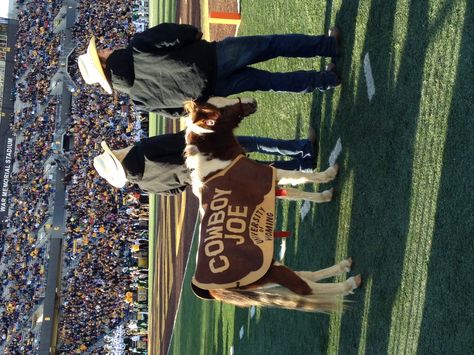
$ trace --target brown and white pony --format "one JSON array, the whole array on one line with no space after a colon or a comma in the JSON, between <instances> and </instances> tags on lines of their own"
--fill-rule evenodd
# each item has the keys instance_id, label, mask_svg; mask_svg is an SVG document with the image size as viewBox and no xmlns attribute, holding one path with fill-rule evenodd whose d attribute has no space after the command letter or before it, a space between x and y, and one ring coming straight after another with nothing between
<instances>
[{"instance_id":1,"label":"brown and white pony","mask_svg":"<svg viewBox=\"0 0 474 355\"><path fill-rule=\"evenodd\" d=\"M361 275L350 277L345 282L331 283L317 283L316 281L342 274L350 271L352 259L348 258L331 267L318 271L294 271L274 261L264 276L256 282L236 288L204 290L192 284L194 292L198 297L217 300L243 307L248 307L253 305L291 309L315 312L328 312L341 311L343 307L343 297L361 285ZM238 143L233 132L243 118L255 112L257 107L255 100L245 99L212 98L206 103L187 102L184 107L188 113L187 120L186 143L185 153L187 167L191 170L193 192L199 198L206 187L206 179L224 169L239 155L245 155L245 151ZM322 172L311 173L276 169L276 185L288 184L323 183L333 180L339 168L335 165ZM320 203L331 201L333 189L318 193L301 191L297 189L285 187L287 194L277 198L296 200L302 199Z\"/></svg>"}]
</instances>

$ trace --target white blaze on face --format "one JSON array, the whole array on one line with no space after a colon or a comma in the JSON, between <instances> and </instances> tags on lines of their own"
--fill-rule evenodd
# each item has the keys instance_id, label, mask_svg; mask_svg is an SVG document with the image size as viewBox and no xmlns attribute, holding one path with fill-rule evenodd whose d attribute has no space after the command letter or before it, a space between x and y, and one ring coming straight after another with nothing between
<instances>
[{"instance_id":1,"label":"white blaze on face","mask_svg":"<svg viewBox=\"0 0 474 355\"><path fill-rule=\"evenodd\" d=\"M254 103L254 99L250 98L241 98L239 102L239 98L214 97L212 97L206 102L213 105L220 109L226 107L235 105L240 103L245 104L252 104Z\"/></svg>"},{"instance_id":2,"label":"white blaze on face","mask_svg":"<svg viewBox=\"0 0 474 355\"><path fill-rule=\"evenodd\" d=\"M255 102L255 100L251 98L241 98L241 103L244 104L254 104Z\"/></svg>"},{"instance_id":3,"label":"white blaze on face","mask_svg":"<svg viewBox=\"0 0 474 355\"><path fill-rule=\"evenodd\" d=\"M239 103L239 100L237 99L231 99L223 97L212 97L206 102L214 106L221 109L222 108L235 105L235 104Z\"/></svg>"},{"instance_id":4,"label":"white blaze on face","mask_svg":"<svg viewBox=\"0 0 474 355\"><path fill-rule=\"evenodd\" d=\"M214 131L199 126L194 123L193 123L191 115L188 115L186 118L186 123L187 127L186 134L188 134L190 132L200 135L208 133L213 133Z\"/></svg>"}]
</instances>

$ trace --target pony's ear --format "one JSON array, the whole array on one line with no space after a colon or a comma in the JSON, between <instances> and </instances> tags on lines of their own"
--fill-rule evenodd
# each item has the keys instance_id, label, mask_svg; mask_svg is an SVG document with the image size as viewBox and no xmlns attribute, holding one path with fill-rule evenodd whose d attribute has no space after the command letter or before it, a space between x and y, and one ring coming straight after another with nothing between
<instances>
[{"instance_id":1,"label":"pony's ear","mask_svg":"<svg viewBox=\"0 0 474 355\"><path fill-rule=\"evenodd\" d=\"M185 101L184 104L184 108L187 113L192 113L197 111L198 110L198 106L196 102L191 100L189 101Z\"/></svg>"}]
</instances>

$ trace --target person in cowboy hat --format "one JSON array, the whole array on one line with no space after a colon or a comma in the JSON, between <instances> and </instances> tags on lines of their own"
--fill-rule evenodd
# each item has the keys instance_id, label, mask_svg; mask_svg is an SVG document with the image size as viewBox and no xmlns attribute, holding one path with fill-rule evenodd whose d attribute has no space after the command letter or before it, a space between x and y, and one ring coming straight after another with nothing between
<instances>
[{"instance_id":1,"label":"person in cowboy hat","mask_svg":"<svg viewBox=\"0 0 474 355\"><path fill-rule=\"evenodd\" d=\"M103 68L101 62L112 52L109 50L103 50L97 51L96 46L95 37L92 37L89 43L86 54L81 55L78 59L78 63L81 74L85 82L90 85L98 83L108 94L112 94L112 88L106 76Z\"/></svg>"},{"instance_id":2,"label":"person in cowboy hat","mask_svg":"<svg viewBox=\"0 0 474 355\"><path fill-rule=\"evenodd\" d=\"M137 185L144 191L166 195L174 195L183 192L191 183L190 172L186 169L183 153L185 146L185 130L177 133L165 134L144 139L132 146L117 150L111 150L105 141L100 144L104 152L94 158L93 164L96 171L114 187L121 188L129 182ZM317 152L317 138L314 129L310 128L307 139L295 140L279 140L267 138L243 136L237 137L240 143L247 152L258 152L282 156L291 156L293 160L280 160L273 162L260 162L264 164L271 164L278 168L288 170L298 170L313 169Z\"/></svg>"},{"instance_id":3,"label":"person in cowboy hat","mask_svg":"<svg viewBox=\"0 0 474 355\"><path fill-rule=\"evenodd\" d=\"M335 57L340 53L339 44L339 31L335 28L331 29L328 36L314 36L299 34L271 35L239 37L230 37L218 42L209 42L202 39L202 34L194 25L163 23L135 35L126 48L97 50L94 36L90 41L87 52L78 57L79 70L86 84L98 84L109 94L114 90L128 94L135 103L144 111L159 113L171 117L176 117L183 113L182 102L189 100L205 101L212 96L226 96L247 91L310 92L317 90L327 90L340 84L340 80L332 63L322 72L312 70L283 73L270 72L250 67L250 65L281 56L286 57L312 57L316 56Z\"/></svg>"}]
</instances>

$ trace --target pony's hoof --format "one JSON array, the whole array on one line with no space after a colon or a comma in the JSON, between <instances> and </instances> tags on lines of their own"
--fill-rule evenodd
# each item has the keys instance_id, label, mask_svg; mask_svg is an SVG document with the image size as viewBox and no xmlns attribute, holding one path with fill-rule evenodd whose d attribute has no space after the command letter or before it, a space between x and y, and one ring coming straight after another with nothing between
<instances>
[{"instance_id":1,"label":"pony's hoof","mask_svg":"<svg viewBox=\"0 0 474 355\"><path fill-rule=\"evenodd\" d=\"M314 173L320 177L320 180L316 179L315 182L326 183L332 181L337 175L339 169L338 164L334 164L336 165L331 166L321 173Z\"/></svg>"},{"instance_id":2,"label":"pony's hoof","mask_svg":"<svg viewBox=\"0 0 474 355\"><path fill-rule=\"evenodd\" d=\"M325 202L328 202L332 200L334 195L334 188L331 188L331 189L323 191L322 194Z\"/></svg>"},{"instance_id":3,"label":"pony's hoof","mask_svg":"<svg viewBox=\"0 0 474 355\"><path fill-rule=\"evenodd\" d=\"M331 172L331 176L333 180L337 175L339 170L339 166L337 163L335 164L331 167L330 166Z\"/></svg>"},{"instance_id":4,"label":"pony's hoof","mask_svg":"<svg viewBox=\"0 0 474 355\"><path fill-rule=\"evenodd\" d=\"M348 258L342 261L341 264L343 272L350 272L353 264L353 261L351 257L348 257Z\"/></svg>"},{"instance_id":5,"label":"pony's hoof","mask_svg":"<svg viewBox=\"0 0 474 355\"><path fill-rule=\"evenodd\" d=\"M362 282L362 279L361 274L357 274L359 275L354 276L354 278L357 288L361 286Z\"/></svg>"},{"instance_id":6,"label":"pony's hoof","mask_svg":"<svg viewBox=\"0 0 474 355\"><path fill-rule=\"evenodd\" d=\"M360 274L357 275L349 278L346 281L349 283L350 287L349 293L352 294L355 289L359 287L362 283L362 278Z\"/></svg>"}]
</instances>

